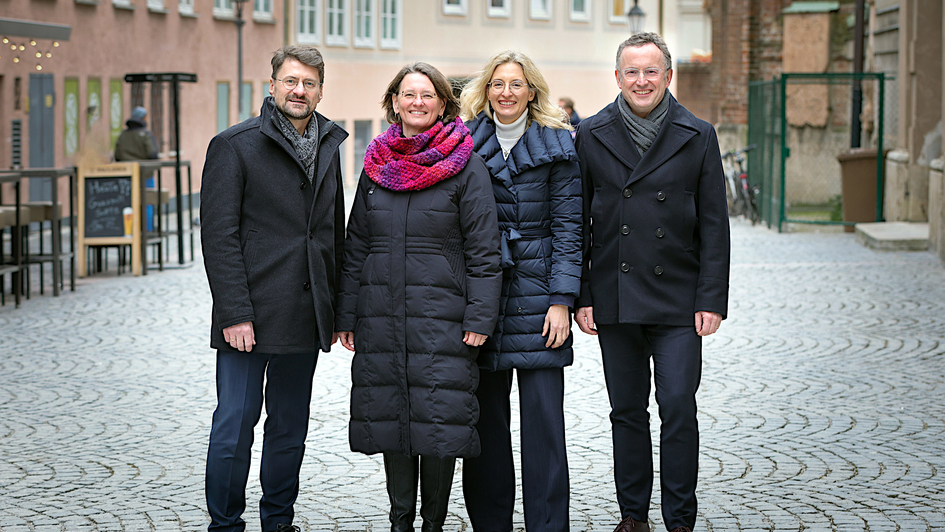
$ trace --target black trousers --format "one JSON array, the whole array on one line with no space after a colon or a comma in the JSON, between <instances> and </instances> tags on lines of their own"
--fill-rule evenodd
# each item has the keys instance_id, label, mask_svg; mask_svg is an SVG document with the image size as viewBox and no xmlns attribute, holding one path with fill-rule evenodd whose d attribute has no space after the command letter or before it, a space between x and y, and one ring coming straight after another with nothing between
<instances>
[{"instance_id":1,"label":"black trousers","mask_svg":"<svg viewBox=\"0 0 945 532\"><path fill-rule=\"evenodd\" d=\"M654 377L660 420L660 462L661 504L664 523L669 531L679 526L695 527L697 504L695 493L698 473L699 438L695 395L701 380L702 343L693 326L672 326L625 324L598 325L599 339L602 353L605 377L612 410L610 414L614 449L614 469L617 499L622 515L646 523L653 483L653 464L648 410L650 387L650 357L653 359Z\"/></svg>"},{"instance_id":2,"label":"black trousers","mask_svg":"<svg viewBox=\"0 0 945 532\"><path fill-rule=\"evenodd\" d=\"M246 525L241 516L245 508L245 489L248 479L255 426L259 420L264 397L267 416L265 423L260 468L260 483L263 492L259 512L263 531L275 530L278 524L291 524L294 516L294 504L299 491L299 474L304 453L308 425L313 377L318 354L267 355L255 352L218 352L216 374L218 404L213 416L207 460L205 484L208 512L211 518L210 531L243 531Z\"/></svg>"},{"instance_id":3,"label":"black trousers","mask_svg":"<svg viewBox=\"0 0 945 532\"><path fill-rule=\"evenodd\" d=\"M520 398L521 426L521 445L523 504L526 529L530 532L566 532L569 527L569 477L565 441L563 409L564 377L562 368L528 370L516 369ZM463 489L467 512L475 532L508 532L512 530L512 516L515 499L516 483L510 428L510 395L512 371L480 371L480 383L476 393L480 406L480 418L476 428L480 436L482 452L479 457L465 459L463 466Z\"/></svg>"}]
</instances>

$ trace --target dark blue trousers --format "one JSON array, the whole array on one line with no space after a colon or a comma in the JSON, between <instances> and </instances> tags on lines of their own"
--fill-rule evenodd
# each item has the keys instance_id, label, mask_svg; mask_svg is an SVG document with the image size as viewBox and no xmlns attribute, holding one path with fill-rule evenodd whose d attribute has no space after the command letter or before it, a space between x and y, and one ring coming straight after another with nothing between
<instances>
[{"instance_id":1,"label":"dark blue trousers","mask_svg":"<svg viewBox=\"0 0 945 532\"><path fill-rule=\"evenodd\" d=\"M610 414L614 449L614 470L618 504L623 518L629 516L646 523L653 482L653 464L648 410L650 387L650 357L653 359L654 377L660 420L660 471L662 516L668 531L680 526L695 527L697 504L695 493L698 472L699 438L695 395L701 380L702 342L694 327L626 324L608 325L597 324L605 376L612 410Z\"/></svg>"},{"instance_id":2,"label":"dark blue trousers","mask_svg":"<svg viewBox=\"0 0 945 532\"><path fill-rule=\"evenodd\" d=\"M526 528L529 532L554 532L567 531L569 527L569 477L565 441L563 409L564 377L562 368L528 370L516 369L520 399L521 425L522 496ZM510 394L512 379L512 371L480 371L480 380L477 396L480 406L480 418L476 427L480 437L482 451L479 457L465 459L463 466L463 488L466 507L474 532L508 532L512 530L512 518L516 488L510 428Z\"/></svg>"},{"instance_id":3,"label":"dark blue trousers","mask_svg":"<svg viewBox=\"0 0 945 532\"><path fill-rule=\"evenodd\" d=\"M267 415L265 423L260 470L260 482L263 493L259 511L263 532L275 530L278 524L291 524L294 516L294 505L299 489L299 474L305 448L304 443L307 434L313 377L318 353L282 355L218 351L216 375L218 405L214 412L209 442L205 485L208 511L211 518L210 531L244 531L245 523L241 517L246 505L245 490L248 478L255 426L259 420L264 397Z\"/></svg>"}]
</instances>

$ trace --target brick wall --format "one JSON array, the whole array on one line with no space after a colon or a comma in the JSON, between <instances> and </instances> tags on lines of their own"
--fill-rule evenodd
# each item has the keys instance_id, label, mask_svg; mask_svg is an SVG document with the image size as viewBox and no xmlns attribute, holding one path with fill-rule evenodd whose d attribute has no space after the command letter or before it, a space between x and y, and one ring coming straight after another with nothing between
<instances>
[{"instance_id":1,"label":"brick wall","mask_svg":"<svg viewBox=\"0 0 945 532\"><path fill-rule=\"evenodd\" d=\"M676 91L674 95L678 101L696 116L714 125L718 119L718 110L717 101L713 96L712 91L708 89L711 76L711 63L685 62L680 62L676 65L674 77L676 84Z\"/></svg>"}]
</instances>

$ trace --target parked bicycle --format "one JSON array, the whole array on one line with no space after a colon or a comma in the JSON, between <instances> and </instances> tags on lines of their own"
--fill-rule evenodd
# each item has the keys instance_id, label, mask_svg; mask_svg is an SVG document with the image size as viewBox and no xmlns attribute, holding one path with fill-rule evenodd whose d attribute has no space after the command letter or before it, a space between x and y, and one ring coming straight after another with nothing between
<instances>
[{"instance_id":1,"label":"parked bicycle","mask_svg":"<svg viewBox=\"0 0 945 532\"><path fill-rule=\"evenodd\" d=\"M730 215L743 216L749 219L753 225L761 220L758 204L758 198L760 198L760 187L749 182L745 163L744 154L758 146L753 144L741 149L729 151L721 156L725 167L726 189L729 205Z\"/></svg>"}]
</instances>

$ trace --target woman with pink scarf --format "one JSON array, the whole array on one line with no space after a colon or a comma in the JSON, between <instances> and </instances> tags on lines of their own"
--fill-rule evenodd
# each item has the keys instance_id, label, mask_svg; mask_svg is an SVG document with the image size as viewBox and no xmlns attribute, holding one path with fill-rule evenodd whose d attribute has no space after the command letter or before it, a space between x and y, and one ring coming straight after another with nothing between
<instances>
[{"instance_id":1,"label":"woman with pink scarf","mask_svg":"<svg viewBox=\"0 0 945 532\"><path fill-rule=\"evenodd\" d=\"M368 454L383 453L389 499L391 532L413 532L419 479L423 532L441 532L446 516L456 457L478 456L481 447L475 427L480 412L475 394L479 379L477 352L495 327L501 283L499 232L490 175L481 158L473 152L473 141L459 116L459 106L444 75L427 63L407 64L390 83L381 101L391 127L370 143L348 225L336 323L342 345L355 353L352 363L351 415L349 440L352 450Z\"/></svg>"}]
</instances>

